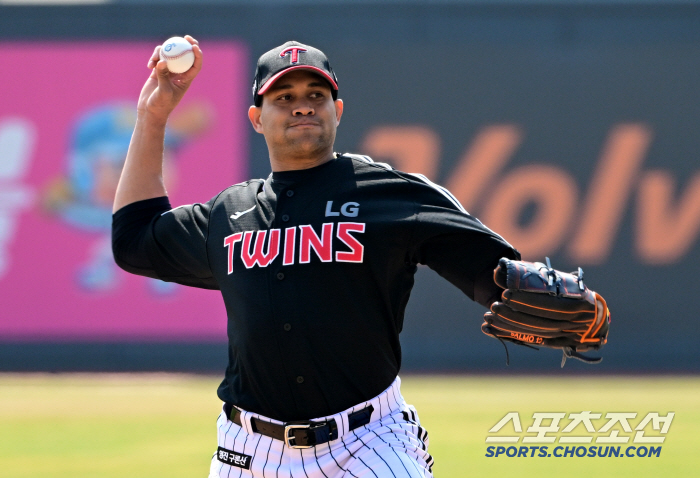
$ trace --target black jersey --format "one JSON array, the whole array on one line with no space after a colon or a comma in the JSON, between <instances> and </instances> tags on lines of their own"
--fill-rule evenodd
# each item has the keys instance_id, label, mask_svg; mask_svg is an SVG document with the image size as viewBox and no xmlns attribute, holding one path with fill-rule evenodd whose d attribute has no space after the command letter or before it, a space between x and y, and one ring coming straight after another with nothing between
<instances>
[{"instance_id":1,"label":"black jersey","mask_svg":"<svg viewBox=\"0 0 700 478\"><path fill-rule=\"evenodd\" d=\"M360 155L343 155L311 169L272 173L266 180L252 180L229 187L207 203L170 208L165 198L142 201L124 207L114 215L113 239L116 262L127 271L193 286L221 290L228 316L229 364L218 394L221 399L244 409L284 421L327 416L374 397L393 383L402 362L399 335L418 263L428 265L470 297L485 305L498 298L499 290L493 283L492 272L501 256L518 259L519 255L505 240L467 213L447 191L421 176L404 173Z\"/></svg>"}]
</instances>

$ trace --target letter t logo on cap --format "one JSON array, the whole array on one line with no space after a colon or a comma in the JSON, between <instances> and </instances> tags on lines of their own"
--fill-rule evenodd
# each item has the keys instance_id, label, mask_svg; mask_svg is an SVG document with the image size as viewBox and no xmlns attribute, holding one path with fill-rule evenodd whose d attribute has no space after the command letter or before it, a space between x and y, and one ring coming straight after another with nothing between
<instances>
[{"instance_id":1,"label":"letter t logo on cap","mask_svg":"<svg viewBox=\"0 0 700 478\"><path fill-rule=\"evenodd\" d=\"M292 64L296 64L299 60L298 56L300 52L306 52L307 50L303 48L297 47L291 47L284 50L280 53L280 57L284 58L287 54L291 52L291 62Z\"/></svg>"}]
</instances>

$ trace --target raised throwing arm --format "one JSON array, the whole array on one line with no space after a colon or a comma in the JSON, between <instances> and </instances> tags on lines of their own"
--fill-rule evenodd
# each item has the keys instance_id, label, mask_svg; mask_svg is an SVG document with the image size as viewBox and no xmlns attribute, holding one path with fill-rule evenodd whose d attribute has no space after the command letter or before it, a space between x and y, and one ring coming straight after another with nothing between
<instances>
[{"instance_id":1,"label":"raised throwing arm","mask_svg":"<svg viewBox=\"0 0 700 478\"><path fill-rule=\"evenodd\" d=\"M169 72L165 61L160 60L160 46L156 47L147 65L152 71L141 92L138 103L136 124L116 193L113 208L113 213L133 202L167 195L163 181L162 167L164 147L165 127L170 114L180 101L202 67L202 52L196 40L189 35L184 37L192 44L195 57L193 66L183 74L173 74Z\"/></svg>"}]
</instances>

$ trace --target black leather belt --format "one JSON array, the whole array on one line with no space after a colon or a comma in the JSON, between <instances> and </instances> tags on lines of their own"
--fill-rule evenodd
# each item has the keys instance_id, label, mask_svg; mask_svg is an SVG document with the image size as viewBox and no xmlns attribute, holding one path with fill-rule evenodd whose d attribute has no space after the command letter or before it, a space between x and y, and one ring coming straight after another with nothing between
<instances>
[{"instance_id":1,"label":"black leather belt","mask_svg":"<svg viewBox=\"0 0 700 478\"><path fill-rule=\"evenodd\" d=\"M282 441L290 448L308 448L334 440L338 438L338 429L335 419L320 422L302 421L289 422L281 425L251 417L251 427L254 432ZM353 430L369 423L374 406L370 405L365 408L348 415L349 430ZM242 427L241 416L241 411L229 403L225 403L224 410L231 421Z\"/></svg>"}]
</instances>

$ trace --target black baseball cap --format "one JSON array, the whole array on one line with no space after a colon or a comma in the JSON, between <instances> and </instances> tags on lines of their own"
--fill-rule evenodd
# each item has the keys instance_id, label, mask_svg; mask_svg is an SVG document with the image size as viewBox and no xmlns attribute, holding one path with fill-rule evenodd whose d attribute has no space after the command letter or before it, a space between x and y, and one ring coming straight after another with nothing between
<instances>
[{"instance_id":1,"label":"black baseball cap","mask_svg":"<svg viewBox=\"0 0 700 478\"><path fill-rule=\"evenodd\" d=\"M253 86L253 98L255 106L262 106L262 96L280 77L291 71L301 69L313 71L330 83L332 96L335 101L338 95L338 82L335 74L331 67L328 59L323 52L313 47L294 41L289 41L267 52L258 59Z\"/></svg>"}]
</instances>

